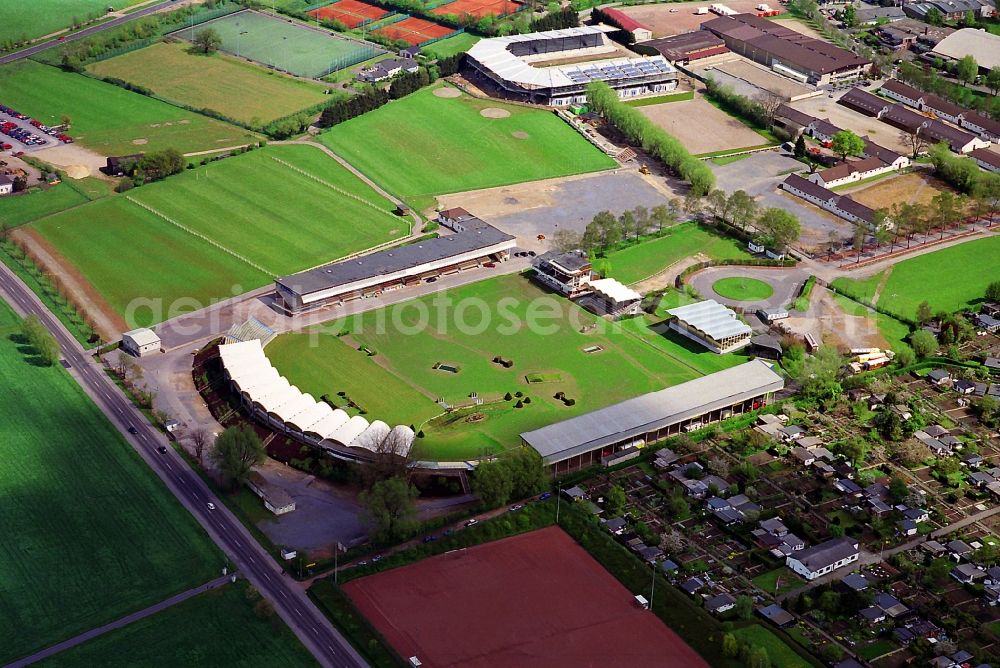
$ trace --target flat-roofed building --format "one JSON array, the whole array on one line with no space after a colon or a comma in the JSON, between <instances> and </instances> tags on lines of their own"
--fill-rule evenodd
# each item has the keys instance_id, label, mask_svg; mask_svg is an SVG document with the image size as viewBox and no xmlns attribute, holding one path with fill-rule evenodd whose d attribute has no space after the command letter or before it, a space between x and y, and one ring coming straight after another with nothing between
<instances>
[{"instance_id":1,"label":"flat-roofed building","mask_svg":"<svg viewBox=\"0 0 1000 668\"><path fill-rule=\"evenodd\" d=\"M523 443L535 449L555 474L599 464L603 458L630 447L643 446L673 435L763 407L773 399L774 393L784 388L784 380L770 365L761 360L755 360L707 376L631 399L535 430L520 434Z\"/></svg>"},{"instance_id":2,"label":"flat-roofed building","mask_svg":"<svg viewBox=\"0 0 1000 668\"><path fill-rule=\"evenodd\" d=\"M668 37L655 39L641 43L641 48L653 49L673 64L687 65L693 61L730 52L721 38L707 30L698 30Z\"/></svg>"},{"instance_id":3,"label":"flat-roofed building","mask_svg":"<svg viewBox=\"0 0 1000 668\"><path fill-rule=\"evenodd\" d=\"M708 349L719 354L732 352L748 345L753 332L751 327L739 319L734 311L713 300L707 300L667 310L671 318L669 328L701 344Z\"/></svg>"},{"instance_id":4,"label":"flat-roofed building","mask_svg":"<svg viewBox=\"0 0 1000 668\"><path fill-rule=\"evenodd\" d=\"M122 334L122 347L131 354L137 357L142 357L159 351L161 343L159 336L152 330L148 328L138 328Z\"/></svg>"}]
</instances>

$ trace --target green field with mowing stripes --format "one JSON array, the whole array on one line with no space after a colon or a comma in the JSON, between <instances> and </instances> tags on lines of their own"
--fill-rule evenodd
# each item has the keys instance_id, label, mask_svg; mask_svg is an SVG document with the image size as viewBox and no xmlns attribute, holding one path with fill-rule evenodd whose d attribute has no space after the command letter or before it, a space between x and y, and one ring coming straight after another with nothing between
<instances>
[{"instance_id":1,"label":"green field with mowing stripes","mask_svg":"<svg viewBox=\"0 0 1000 668\"><path fill-rule=\"evenodd\" d=\"M60 0L56 1L24 0L6 0L2 5L2 20L0 20L0 47L8 40L20 41L40 37L70 27L75 19L82 21L94 16L103 16L110 6L118 10L137 4L141 0Z\"/></svg>"},{"instance_id":2,"label":"green field with mowing stripes","mask_svg":"<svg viewBox=\"0 0 1000 668\"><path fill-rule=\"evenodd\" d=\"M89 668L100 665L104 668L140 666L241 666L247 668L294 668L318 665L313 658L278 616L263 620L255 615L252 602L247 599L248 582L241 581L201 594L160 612L56 655L40 664L48 668Z\"/></svg>"},{"instance_id":3,"label":"green field with mowing stripes","mask_svg":"<svg viewBox=\"0 0 1000 668\"><path fill-rule=\"evenodd\" d=\"M466 95L450 98L437 97L433 92L443 85L424 89L369 113L338 125L320 135L320 140L388 190L401 197L449 193L613 168L617 163L599 150L551 112L505 104L492 100L479 100ZM479 113L486 108L501 109L511 114L504 118L486 118Z\"/></svg>"},{"instance_id":4,"label":"green field with mowing stripes","mask_svg":"<svg viewBox=\"0 0 1000 668\"><path fill-rule=\"evenodd\" d=\"M48 125L59 124L63 114L71 118L70 135L81 145L104 155L124 155L173 148L183 153L220 148L242 144L255 137L245 130L91 78L30 61L20 61L13 64L0 66L0 97L3 103Z\"/></svg>"},{"instance_id":5,"label":"green field with mowing stripes","mask_svg":"<svg viewBox=\"0 0 1000 668\"><path fill-rule=\"evenodd\" d=\"M651 319L636 318L619 325L606 323L565 299L550 295L522 276L512 275L484 281L329 324L320 334L284 334L267 347L268 356L283 375L316 397L344 392L367 411L367 419L380 419L393 424L413 424L426 435L417 441L417 456L436 459L463 459L501 450L519 444L519 433L651 391L661 389L746 360L738 355L721 356L694 350L660 334ZM462 405L474 391L488 403L431 420L444 410L433 401L440 398L452 405ZM488 402L519 391L531 398L531 402L515 409L515 401ZM576 403L568 406L554 395L561 392ZM459 368L457 373L434 368L438 364ZM492 360L497 356L514 364L508 368ZM375 352L373 357L358 349L364 346Z\"/></svg>"},{"instance_id":6,"label":"green field with mowing stripes","mask_svg":"<svg viewBox=\"0 0 1000 668\"><path fill-rule=\"evenodd\" d=\"M295 145L270 147L209 164L156 183L45 218L32 226L80 271L118 314L125 316L133 299L153 298L176 307L173 315L268 284L273 276L293 273L406 235L407 221L392 214L393 205L316 147ZM171 315L164 310L152 315L145 310L137 315L136 324L151 324ZM142 206L165 215L188 230L172 224ZM342 193L358 196L364 203Z\"/></svg>"},{"instance_id":7,"label":"green field with mowing stripes","mask_svg":"<svg viewBox=\"0 0 1000 668\"><path fill-rule=\"evenodd\" d=\"M44 190L38 189L33 190L26 194L0 198L0 222L5 223L13 227L83 204L89 201L86 197L67 185L62 184Z\"/></svg>"},{"instance_id":8,"label":"green field with mowing stripes","mask_svg":"<svg viewBox=\"0 0 1000 668\"><path fill-rule=\"evenodd\" d=\"M36 367L30 348L20 342L20 323L6 304L0 301L0 376L8 380L0 384L0 458L4 463L0 483L0 534L0 629L0 663L6 663L150 605L216 577L225 560L198 526L62 367Z\"/></svg>"}]
</instances>

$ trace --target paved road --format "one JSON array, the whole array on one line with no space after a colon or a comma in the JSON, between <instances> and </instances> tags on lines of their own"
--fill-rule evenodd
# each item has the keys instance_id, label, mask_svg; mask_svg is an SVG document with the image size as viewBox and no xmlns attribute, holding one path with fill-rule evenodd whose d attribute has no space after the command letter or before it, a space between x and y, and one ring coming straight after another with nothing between
<instances>
[{"instance_id":1,"label":"paved road","mask_svg":"<svg viewBox=\"0 0 1000 668\"><path fill-rule=\"evenodd\" d=\"M29 57L52 47L86 38L99 32L119 26L125 23L170 7L181 6L174 0L167 0L136 11L67 35L62 40L55 38L36 44L0 57L0 65L5 64Z\"/></svg>"},{"instance_id":2,"label":"paved road","mask_svg":"<svg viewBox=\"0 0 1000 668\"><path fill-rule=\"evenodd\" d=\"M223 576L204 584L171 597L144 609L123 617L110 623L88 631L77 636L51 646L32 655L9 664L6 668L22 668L79 645L112 631L121 628L139 620L162 611L197 595L226 584L235 573Z\"/></svg>"},{"instance_id":3,"label":"paved road","mask_svg":"<svg viewBox=\"0 0 1000 668\"><path fill-rule=\"evenodd\" d=\"M283 575L275 562L198 476L171 447L164 455L157 452L158 447L168 445L166 439L152 427L26 286L5 265L0 264L0 295L20 314L35 314L54 335L62 348L63 357L76 380L183 505L189 510L228 557L257 589L272 602L279 614L322 665L336 668L366 666L364 661L291 579ZM126 433L129 426L136 428L136 435ZM208 509L209 503L214 503L215 510Z\"/></svg>"}]
</instances>

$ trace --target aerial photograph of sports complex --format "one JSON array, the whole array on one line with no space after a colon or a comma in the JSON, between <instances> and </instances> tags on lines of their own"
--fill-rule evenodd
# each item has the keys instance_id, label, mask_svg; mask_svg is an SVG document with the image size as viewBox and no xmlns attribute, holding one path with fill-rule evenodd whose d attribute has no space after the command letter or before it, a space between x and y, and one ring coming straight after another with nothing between
<instances>
[{"instance_id":1,"label":"aerial photograph of sports complex","mask_svg":"<svg viewBox=\"0 0 1000 668\"><path fill-rule=\"evenodd\" d=\"M686 668L1000 668L1000 20L994 0L43 0L4 0L0 15L0 665L492 668L610 666Z\"/></svg>"}]
</instances>

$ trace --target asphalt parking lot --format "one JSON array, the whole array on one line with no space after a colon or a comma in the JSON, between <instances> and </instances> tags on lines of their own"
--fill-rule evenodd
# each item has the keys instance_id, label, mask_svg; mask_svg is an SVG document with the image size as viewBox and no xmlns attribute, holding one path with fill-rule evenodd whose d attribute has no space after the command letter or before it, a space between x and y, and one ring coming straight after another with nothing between
<instances>
[{"instance_id":1,"label":"asphalt parking lot","mask_svg":"<svg viewBox=\"0 0 1000 668\"><path fill-rule=\"evenodd\" d=\"M12 123L20 130L25 131L42 143L30 144L20 140L6 133L0 134L0 145L11 144L11 152L31 152L59 145L60 141L56 138L48 135L30 124L30 119L19 119L12 115L0 111L0 127Z\"/></svg>"}]
</instances>

